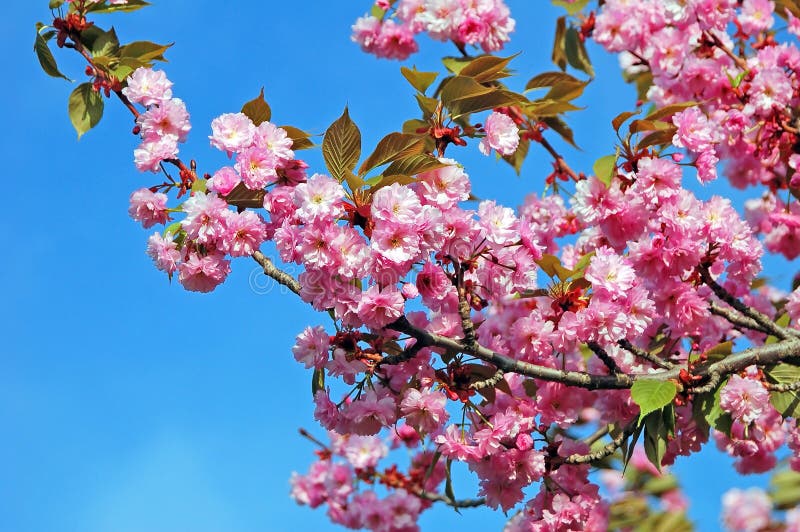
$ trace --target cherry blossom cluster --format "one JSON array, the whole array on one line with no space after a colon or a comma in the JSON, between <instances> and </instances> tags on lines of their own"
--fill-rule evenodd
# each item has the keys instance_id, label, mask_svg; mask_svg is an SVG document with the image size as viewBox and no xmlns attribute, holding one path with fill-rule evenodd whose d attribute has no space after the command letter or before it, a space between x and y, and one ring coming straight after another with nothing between
<instances>
[{"instance_id":1,"label":"cherry blossom cluster","mask_svg":"<svg viewBox=\"0 0 800 532\"><path fill-rule=\"evenodd\" d=\"M778 215L776 192L799 186L794 177L797 156L794 152L798 141L797 107L800 102L800 50L792 43L778 43L770 31L775 23L774 2L767 0L696 0L680 2L608 0L597 14L592 37L609 51L620 53L620 61L629 76L651 73L653 81L646 98L658 106L694 101L700 103L675 115L673 120L677 130L672 144L689 152L702 182L716 179L718 163L725 162L725 174L735 187L762 186L767 189L760 206L751 209ZM793 258L798 250L795 229L800 223L800 216L787 209L782 216L786 222L780 230L770 223L754 225L767 235L769 249ZM800 22L788 11L789 33L799 35ZM727 30L733 27L737 30L732 36Z\"/></svg>"},{"instance_id":2,"label":"cherry blossom cluster","mask_svg":"<svg viewBox=\"0 0 800 532\"><path fill-rule=\"evenodd\" d=\"M375 7L382 16L366 15L358 19L353 26L352 40L360 45L364 51L383 58L405 59L419 49L414 36L425 31L432 39L455 42L459 46L478 46L486 52L501 50L516 26L503 0L376 0Z\"/></svg>"},{"instance_id":3,"label":"cherry blossom cluster","mask_svg":"<svg viewBox=\"0 0 800 532\"><path fill-rule=\"evenodd\" d=\"M131 193L129 214L146 228L164 226L148 238L147 252L157 267L192 291L209 292L227 279L231 258L258 255L262 245L272 245L283 263L299 266L295 290L306 303L332 317L332 326L307 326L297 336L292 351L295 360L314 373L314 416L331 441L322 447L308 473L291 477L291 495L299 504L326 508L331 521L353 529L416 532L418 516L437 501L459 506L443 485L452 463L465 465L478 479L480 503L512 514L506 530L607 530L612 502L626 496L626 480L614 471L590 476L593 446L584 429L636 427L640 409L627 386L570 386L567 374L596 379L657 377L674 368L675 399L669 404L670 428L660 466L696 452L710 439L733 458L740 474L774 470L780 448L791 451L790 467L800 473L800 429L774 407L766 368L753 365L722 376L705 393L717 391L719 416L729 420L729 430L710 431L696 411L693 369L708 362L708 352L729 341L758 348L787 337L775 324L783 312L796 330L800 321L800 288L788 295L767 287L754 291L764 250L791 258L800 256L800 211L792 194L800 191L798 106L800 102L800 50L773 38L774 4L766 0L605 0L596 16L583 19L585 33L621 58L628 75L653 75L647 98L659 107L680 103L667 119L675 128L671 144L689 155L645 148L626 154L610 176L576 174L568 194L528 195L516 209L486 199L472 204L470 176L455 158L425 154L433 168L395 179L387 175L363 185L309 171L288 131L242 112L221 114L210 123L210 145L228 156L229 164L201 177L177 158L190 130L189 115L164 72L141 67L128 77L120 96L136 116L135 166L142 172L164 172L166 182ZM502 48L515 24L502 0L379 0L371 14L356 21L353 38L367 53L402 60L417 49L417 33L493 51ZM511 156L524 140L543 142L540 126L512 106L492 109L475 128L480 153ZM743 219L728 200L715 196L705 202L683 187L683 166L694 165L701 183L716 179L720 162L734 186L761 186L762 197L747 202ZM733 491L725 495L723 521L730 530L761 530L771 525L772 504L762 491ZM644 475L661 476L639 446L631 451L629 465ZM671 489L659 500L663 511L683 512L688 502ZM409 453L408 467L385 465L401 448ZM753 312L732 317L719 309L738 302ZM787 515L788 529L800 529L798 512ZM789 14L789 31L800 35L800 22ZM166 167L178 167L180 181L173 180ZM503 371L508 365L540 371Z\"/></svg>"}]
</instances>

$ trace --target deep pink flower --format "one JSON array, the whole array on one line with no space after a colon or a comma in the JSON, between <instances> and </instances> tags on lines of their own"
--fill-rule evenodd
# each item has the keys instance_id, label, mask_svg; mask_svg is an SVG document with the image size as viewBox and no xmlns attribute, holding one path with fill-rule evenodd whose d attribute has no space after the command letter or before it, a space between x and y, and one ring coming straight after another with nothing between
<instances>
[{"instance_id":1,"label":"deep pink flower","mask_svg":"<svg viewBox=\"0 0 800 532\"><path fill-rule=\"evenodd\" d=\"M358 305L358 315L368 327L375 329L380 329L388 325L396 320L403 314L404 302L402 295L396 288L392 286L381 289L377 285L373 285L363 293L360 301Z\"/></svg>"}]
</instances>

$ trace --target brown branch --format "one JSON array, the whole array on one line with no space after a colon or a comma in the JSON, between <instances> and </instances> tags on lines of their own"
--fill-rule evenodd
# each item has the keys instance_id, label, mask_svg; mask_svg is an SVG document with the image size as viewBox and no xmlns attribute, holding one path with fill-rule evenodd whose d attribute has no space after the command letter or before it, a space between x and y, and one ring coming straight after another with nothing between
<instances>
[{"instance_id":1,"label":"brown branch","mask_svg":"<svg viewBox=\"0 0 800 532\"><path fill-rule=\"evenodd\" d=\"M413 345L400 353L395 355L388 355L384 357L376 363L376 369L382 365L396 365L413 359L421 350L424 346L418 341Z\"/></svg>"},{"instance_id":2,"label":"brown branch","mask_svg":"<svg viewBox=\"0 0 800 532\"><path fill-rule=\"evenodd\" d=\"M413 494L420 498L433 502L441 502L454 508L473 508L483 506L486 504L485 498L471 499L454 499L438 493L431 493L420 490L421 491L412 491Z\"/></svg>"},{"instance_id":3,"label":"brown branch","mask_svg":"<svg viewBox=\"0 0 800 532\"><path fill-rule=\"evenodd\" d=\"M620 373L620 370L616 363L606 351L598 344L594 342L589 342L587 345L592 352L604 363L611 373L615 374Z\"/></svg>"},{"instance_id":4,"label":"brown branch","mask_svg":"<svg viewBox=\"0 0 800 532\"><path fill-rule=\"evenodd\" d=\"M627 437L632 433L636 423L632 423L629 428L623 431L610 442L597 451L586 454L573 454L564 458L563 461L564 464L574 465L585 464L600 460L614 453L622 444Z\"/></svg>"},{"instance_id":5,"label":"brown branch","mask_svg":"<svg viewBox=\"0 0 800 532\"><path fill-rule=\"evenodd\" d=\"M674 363L664 360L653 354L634 345L628 339L623 339L618 342L619 346L633 354L635 356L646 360L652 364L663 369L671 369L675 367Z\"/></svg>"},{"instance_id":6,"label":"brown branch","mask_svg":"<svg viewBox=\"0 0 800 532\"><path fill-rule=\"evenodd\" d=\"M704 283L723 301L760 326L762 332L766 332L781 340L785 339L790 335L797 337L798 335L779 327L773 320L761 312L746 305L731 294L723 287L712 278L707 266L702 266L698 267L698 271Z\"/></svg>"},{"instance_id":7,"label":"brown branch","mask_svg":"<svg viewBox=\"0 0 800 532\"><path fill-rule=\"evenodd\" d=\"M264 274L286 287L296 294L300 295L301 287L300 283L289 274L276 267L273 262L260 251L257 251L252 254L253 259L260 265L262 266Z\"/></svg>"},{"instance_id":8,"label":"brown branch","mask_svg":"<svg viewBox=\"0 0 800 532\"><path fill-rule=\"evenodd\" d=\"M711 313L721 317L733 325L737 327L760 332L765 334L769 334L769 331L765 330L755 321L750 318L743 316L734 310L722 307L711 301L708 308Z\"/></svg>"},{"instance_id":9,"label":"brown branch","mask_svg":"<svg viewBox=\"0 0 800 532\"><path fill-rule=\"evenodd\" d=\"M764 385L768 390L776 392L788 392L800 390L800 381L797 381L789 383L764 383Z\"/></svg>"},{"instance_id":10,"label":"brown branch","mask_svg":"<svg viewBox=\"0 0 800 532\"><path fill-rule=\"evenodd\" d=\"M483 380L474 382L470 385L470 389L479 390L489 387L493 387L504 378L504 373L502 370L498 370L495 374L488 378Z\"/></svg>"}]
</instances>

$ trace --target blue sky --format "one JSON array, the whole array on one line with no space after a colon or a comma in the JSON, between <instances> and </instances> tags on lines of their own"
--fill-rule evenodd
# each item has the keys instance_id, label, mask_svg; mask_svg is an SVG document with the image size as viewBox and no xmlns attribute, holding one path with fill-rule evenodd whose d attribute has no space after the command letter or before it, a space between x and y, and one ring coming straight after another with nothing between
<instances>
[{"instance_id":1,"label":"blue sky","mask_svg":"<svg viewBox=\"0 0 800 532\"><path fill-rule=\"evenodd\" d=\"M243 531L326 530L332 528L322 512L296 506L288 497L288 478L292 470L306 471L314 447L296 434L299 426L316 429L311 413L310 375L290 357L294 336L307 324L327 324L295 298L276 289L266 290L254 262L238 259L227 282L212 295L189 294L154 269L143 251L147 234L126 216L130 191L151 183L153 176L138 174L132 164L133 137L128 113L112 100L100 125L77 143L65 110L71 84L42 74L32 51L35 21L48 19L46 0L10 3L6 8L11 17L4 34L5 61L2 146L8 197L0 214L0 231L11 245L0 265L0 332L5 344L0 354L0 531L139 531L144 530ZM174 85L174 95L186 101L195 128L181 156L197 159L200 171L212 171L225 160L207 146L210 119L224 112L235 112L263 86L277 124L290 124L320 134L348 104L366 143L374 142L417 114L411 88L401 79L398 62L379 61L362 53L349 40L350 24L370 6L367 2L234 2L229 8L208 0L164 0L135 14L97 18L100 25L115 25L122 40L173 42L165 68ZM574 168L589 172L595 158L613 151L610 118L634 105L634 91L622 83L613 58L591 48L598 76L580 102L589 108L569 119L583 151L563 150ZM532 150L520 179L505 165L480 156L474 148L453 154L466 164L476 195L517 206L526 192L539 191L550 162L544 152ZM736 478L728 458L711 451L684 461L678 469L693 501L691 513L704 530L716 530L720 494L730 485L763 484L763 478ZM519 26L509 51L525 50L513 63L524 77L548 69L555 10L546 2L508 1ZM469 529L499 529L504 516L487 511L465 511L463 517L442 508L425 514L422 528L465 526ZM406 61L424 70L439 69L438 57L453 50L423 39L423 52ZM83 65L63 49L56 56L67 75L80 80ZM323 171L319 150L305 154L314 171ZM787 289L791 273L773 275L779 286Z\"/></svg>"}]
</instances>

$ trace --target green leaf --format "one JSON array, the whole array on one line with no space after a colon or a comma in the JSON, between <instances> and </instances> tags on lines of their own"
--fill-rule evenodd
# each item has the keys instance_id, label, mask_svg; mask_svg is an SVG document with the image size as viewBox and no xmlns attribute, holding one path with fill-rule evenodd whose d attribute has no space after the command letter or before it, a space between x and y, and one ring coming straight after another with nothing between
<instances>
[{"instance_id":1,"label":"green leaf","mask_svg":"<svg viewBox=\"0 0 800 532\"><path fill-rule=\"evenodd\" d=\"M286 131L288 136L293 142L292 148L294 151L312 148L316 145L310 140L313 135L295 127L283 125L285 126L279 126Z\"/></svg>"},{"instance_id":2,"label":"green leaf","mask_svg":"<svg viewBox=\"0 0 800 532\"><path fill-rule=\"evenodd\" d=\"M639 423L647 415L672 403L677 393L677 388L674 382L668 381L659 381L651 379L637 379L631 388L631 398L640 408Z\"/></svg>"},{"instance_id":3,"label":"green leaf","mask_svg":"<svg viewBox=\"0 0 800 532\"><path fill-rule=\"evenodd\" d=\"M571 25L567 30L565 36L565 52L567 60L572 67L582 71L591 77L594 77L594 71L587 53L584 43L580 38L578 30Z\"/></svg>"},{"instance_id":4,"label":"green leaf","mask_svg":"<svg viewBox=\"0 0 800 532\"><path fill-rule=\"evenodd\" d=\"M660 472L663 459L666 452L666 446L668 433L664 418L664 412L660 409L652 412L644 418L645 433L644 440L644 446L645 454L656 469Z\"/></svg>"},{"instance_id":5,"label":"green leaf","mask_svg":"<svg viewBox=\"0 0 800 532\"><path fill-rule=\"evenodd\" d=\"M542 117L542 121L550 127L554 131L560 135L562 139L573 147L578 148L574 140L574 134L572 129L557 115L553 116Z\"/></svg>"},{"instance_id":6,"label":"green leaf","mask_svg":"<svg viewBox=\"0 0 800 532\"><path fill-rule=\"evenodd\" d=\"M37 57L44 72L50 76L58 78L61 78L72 81L59 71L56 61L48 45L48 39L39 32L37 31L34 47Z\"/></svg>"},{"instance_id":7,"label":"green leaf","mask_svg":"<svg viewBox=\"0 0 800 532\"><path fill-rule=\"evenodd\" d=\"M588 4L590 0L552 0L552 4L555 6L565 8L569 15L575 15L585 8Z\"/></svg>"},{"instance_id":8,"label":"green leaf","mask_svg":"<svg viewBox=\"0 0 800 532\"><path fill-rule=\"evenodd\" d=\"M147 6L151 4L142 0L128 0L127 4L111 5L106 5L104 2L95 4L88 7L87 12L95 13L99 14L102 13L125 12L132 12Z\"/></svg>"},{"instance_id":9,"label":"green leaf","mask_svg":"<svg viewBox=\"0 0 800 532\"><path fill-rule=\"evenodd\" d=\"M772 391L770 394L770 402L780 414L784 417L800 418L800 392L796 391L778 392ZM800 367L795 366L787 363L782 363L765 370L765 375L770 382L780 384L790 384L800 381Z\"/></svg>"},{"instance_id":10,"label":"green leaf","mask_svg":"<svg viewBox=\"0 0 800 532\"><path fill-rule=\"evenodd\" d=\"M611 155L604 156L595 161L593 168L593 173L598 179L608 187L610 186L613 179L616 175L616 165L617 157L616 153Z\"/></svg>"},{"instance_id":11,"label":"green leaf","mask_svg":"<svg viewBox=\"0 0 800 532\"><path fill-rule=\"evenodd\" d=\"M699 102L691 101L668 105L662 108L655 110L644 117L644 120L656 121L657 120L664 121L665 118L669 118L673 115L688 108L697 106ZM670 125L672 125L670 120Z\"/></svg>"},{"instance_id":12,"label":"green leaf","mask_svg":"<svg viewBox=\"0 0 800 532\"><path fill-rule=\"evenodd\" d=\"M637 148L640 150L653 146L658 146L671 144L673 138L677 128L672 127L672 128L667 129L650 133L642 138L637 144Z\"/></svg>"},{"instance_id":13,"label":"green leaf","mask_svg":"<svg viewBox=\"0 0 800 532\"><path fill-rule=\"evenodd\" d=\"M559 83L567 82L576 83L580 83L580 80L564 72L552 71L538 74L528 81L525 87L526 91L539 88L551 87Z\"/></svg>"},{"instance_id":14,"label":"green leaf","mask_svg":"<svg viewBox=\"0 0 800 532\"><path fill-rule=\"evenodd\" d=\"M442 162L432 155L420 153L412 155L396 160L389 165L384 172L386 176L397 174L410 176L448 166L450 165Z\"/></svg>"},{"instance_id":15,"label":"green leaf","mask_svg":"<svg viewBox=\"0 0 800 532\"><path fill-rule=\"evenodd\" d=\"M65 3L66 0L50 0L49 3L49 8L52 9L56 9L58 8Z\"/></svg>"},{"instance_id":16,"label":"green leaf","mask_svg":"<svg viewBox=\"0 0 800 532\"><path fill-rule=\"evenodd\" d=\"M627 120L633 116L640 113L641 109L636 111L629 111L621 113L615 117L612 121L612 126L617 133L622 124Z\"/></svg>"},{"instance_id":17,"label":"green leaf","mask_svg":"<svg viewBox=\"0 0 800 532\"><path fill-rule=\"evenodd\" d=\"M73 91L69 98L68 105L69 116L73 126L77 132L79 139L85 133L97 125L102 117L104 106L104 102L101 95L93 89L92 85L88 82L80 85Z\"/></svg>"},{"instance_id":18,"label":"green leaf","mask_svg":"<svg viewBox=\"0 0 800 532\"><path fill-rule=\"evenodd\" d=\"M552 278L557 278L563 282L568 280L574 273L573 271L566 268L561 264L561 260L556 256L548 254L544 254L541 258L535 261L540 268L549 276Z\"/></svg>"},{"instance_id":19,"label":"green leaf","mask_svg":"<svg viewBox=\"0 0 800 532\"><path fill-rule=\"evenodd\" d=\"M424 94L428 87L431 85L438 75L436 72L424 72L418 71L415 66L412 70L403 66L401 69L401 73L417 91Z\"/></svg>"},{"instance_id":20,"label":"green leaf","mask_svg":"<svg viewBox=\"0 0 800 532\"><path fill-rule=\"evenodd\" d=\"M527 156L530 145L530 139L524 138L519 141L517 149L510 155L505 155L501 158L508 163L515 171L518 176L521 174L521 167Z\"/></svg>"},{"instance_id":21,"label":"green leaf","mask_svg":"<svg viewBox=\"0 0 800 532\"><path fill-rule=\"evenodd\" d=\"M382 8L377 5L373 5L370 11L370 15L380 20L382 20L386 13L386 10Z\"/></svg>"},{"instance_id":22,"label":"green leaf","mask_svg":"<svg viewBox=\"0 0 800 532\"><path fill-rule=\"evenodd\" d=\"M454 74L458 75L460 72L471 60L470 58L460 57L443 57L442 61L444 65L448 70Z\"/></svg>"},{"instance_id":23,"label":"green leaf","mask_svg":"<svg viewBox=\"0 0 800 532\"><path fill-rule=\"evenodd\" d=\"M250 118L253 123L257 126L270 120L271 116L271 110L264 97L264 87L262 87L258 96L252 100L244 104L241 110L241 112Z\"/></svg>"},{"instance_id":24,"label":"green leaf","mask_svg":"<svg viewBox=\"0 0 800 532\"><path fill-rule=\"evenodd\" d=\"M318 391L325 389L325 373L324 369L315 368L312 377L312 384L311 388L312 392L312 397L314 397Z\"/></svg>"},{"instance_id":25,"label":"green leaf","mask_svg":"<svg viewBox=\"0 0 800 532\"><path fill-rule=\"evenodd\" d=\"M441 88L440 98L443 104L447 107L454 100L482 95L496 91L496 87L488 87L481 84L470 77L462 76L455 76L446 80Z\"/></svg>"},{"instance_id":26,"label":"green leaf","mask_svg":"<svg viewBox=\"0 0 800 532\"><path fill-rule=\"evenodd\" d=\"M345 107L343 114L326 130L323 140L322 149L324 161L333 178L342 183L354 170L361 153L361 136L360 131L349 115L347 107Z\"/></svg>"},{"instance_id":27,"label":"green leaf","mask_svg":"<svg viewBox=\"0 0 800 532\"><path fill-rule=\"evenodd\" d=\"M565 48L566 48L565 40L567 31L566 24L566 17L561 16L557 19L555 36L551 57L553 63L557 65L562 71L566 69L568 62Z\"/></svg>"},{"instance_id":28,"label":"green leaf","mask_svg":"<svg viewBox=\"0 0 800 532\"><path fill-rule=\"evenodd\" d=\"M562 81L555 84L543 98L549 100L570 101L579 97L584 91L589 82L582 81Z\"/></svg>"},{"instance_id":29,"label":"green leaf","mask_svg":"<svg viewBox=\"0 0 800 532\"><path fill-rule=\"evenodd\" d=\"M107 31L100 30L100 33L94 38L90 47L93 57L97 58L101 57L118 58L120 50L120 42L113 27ZM82 40L83 38L83 33L87 33L88 29L82 33ZM93 26L90 28L97 28L97 26Z\"/></svg>"},{"instance_id":30,"label":"green leaf","mask_svg":"<svg viewBox=\"0 0 800 532\"><path fill-rule=\"evenodd\" d=\"M452 118L455 119L461 116L479 112L502 106L509 106L518 104L528 100L523 96L507 90L495 90L492 92L471 97L459 98L451 101L447 106L451 113Z\"/></svg>"},{"instance_id":31,"label":"green leaf","mask_svg":"<svg viewBox=\"0 0 800 532\"><path fill-rule=\"evenodd\" d=\"M775 474L771 477L769 495L778 510L785 510L793 508L800 504L800 473L790 470L785 470Z\"/></svg>"},{"instance_id":32,"label":"green leaf","mask_svg":"<svg viewBox=\"0 0 800 532\"><path fill-rule=\"evenodd\" d=\"M192 185L191 190L193 192L201 192L205 193L207 190L207 179L196 179ZM263 206L263 200L262 203L260 206Z\"/></svg>"},{"instance_id":33,"label":"green leaf","mask_svg":"<svg viewBox=\"0 0 800 532\"><path fill-rule=\"evenodd\" d=\"M145 41L135 41L120 47L120 57L128 57L136 59L145 64L151 64L152 61L158 61L167 62L163 54L174 44L161 45L153 42Z\"/></svg>"},{"instance_id":34,"label":"green leaf","mask_svg":"<svg viewBox=\"0 0 800 532\"><path fill-rule=\"evenodd\" d=\"M554 116L571 111L579 110L582 108L565 101L542 99L544 100L538 100L525 106L526 111L538 117Z\"/></svg>"},{"instance_id":35,"label":"green leaf","mask_svg":"<svg viewBox=\"0 0 800 532\"><path fill-rule=\"evenodd\" d=\"M358 170L358 174L362 176L372 169L382 165L408 156L422 153L424 150L424 140L416 135L395 132L387 135L379 141L375 149L363 163Z\"/></svg>"},{"instance_id":36,"label":"green leaf","mask_svg":"<svg viewBox=\"0 0 800 532\"><path fill-rule=\"evenodd\" d=\"M482 84L509 76L503 71L506 67L519 53L505 58L490 55L486 55L475 58L466 65L459 71L459 75L471 77Z\"/></svg>"},{"instance_id":37,"label":"green leaf","mask_svg":"<svg viewBox=\"0 0 800 532\"><path fill-rule=\"evenodd\" d=\"M415 97L421 110L426 118L431 116L436 110L440 102L437 99L428 97L418 92Z\"/></svg>"},{"instance_id":38,"label":"green leaf","mask_svg":"<svg viewBox=\"0 0 800 532\"><path fill-rule=\"evenodd\" d=\"M645 131L673 130L675 126L669 123L657 120L639 119L630 123L629 130L631 134L633 134Z\"/></svg>"}]
</instances>

